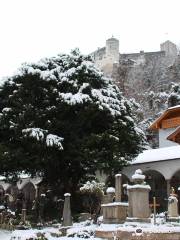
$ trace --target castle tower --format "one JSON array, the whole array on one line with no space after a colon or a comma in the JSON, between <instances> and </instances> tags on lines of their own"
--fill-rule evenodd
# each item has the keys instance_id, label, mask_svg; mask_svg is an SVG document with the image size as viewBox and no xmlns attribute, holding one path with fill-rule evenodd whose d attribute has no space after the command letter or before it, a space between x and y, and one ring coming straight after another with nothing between
<instances>
[{"instance_id":1,"label":"castle tower","mask_svg":"<svg viewBox=\"0 0 180 240\"><path fill-rule=\"evenodd\" d=\"M161 51L165 51L166 56L177 56L177 46L173 43L170 41L168 40L166 41L160 45Z\"/></svg>"},{"instance_id":2,"label":"castle tower","mask_svg":"<svg viewBox=\"0 0 180 240\"><path fill-rule=\"evenodd\" d=\"M106 58L110 60L109 61L113 63L115 62L119 62L119 40L113 37L107 40L106 41Z\"/></svg>"}]
</instances>

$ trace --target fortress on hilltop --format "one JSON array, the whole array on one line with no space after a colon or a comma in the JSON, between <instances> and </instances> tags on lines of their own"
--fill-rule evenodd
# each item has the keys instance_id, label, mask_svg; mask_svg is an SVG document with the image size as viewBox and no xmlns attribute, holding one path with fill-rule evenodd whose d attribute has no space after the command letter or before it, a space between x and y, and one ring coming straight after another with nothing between
<instances>
[{"instance_id":1,"label":"fortress on hilltop","mask_svg":"<svg viewBox=\"0 0 180 240\"><path fill-rule=\"evenodd\" d=\"M141 51L137 53L120 53L120 47L119 40L113 37L106 41L106 46L97 50L90 54L96 66L102 70L106 76L111 77L120 89L125 96L129 98L135 98L137 102L141 103L145 117L152 116L159 112L161 106L154 100L153 95L155 93L164 92L168 90L170 86L171 82L179 82L179 78L180 72L179 68L180 64L180 58L177 47L174 43L168 40L161 44L160 45L160 51L152 52L147 52Z\"/></svg>"},{"instance_id":2,"label":"fortress on hilltop","mask_svg":"<svg viewBox=\"0 0 180 240\"><path fill-rule=\"evenodd\" d=\"M150 60L157 60L158 58L163 59L167 59L169 64L173 62L176 58L178 53L176 45L170 41L169 40L164 42L165 43L160 44L160 51L154 52L147 52L141 51L138 53L132 53L124 54L120 53L119 46L119 40L113 37L107 40L106 41L106 46L97 50L90 54L95 63L105 74L110 75L112 74L113 70L113 66L116 65L120 64L123 60L128 61L126 60L132 61L135 66L143 64Z\"/></svg>"}]
</instances>

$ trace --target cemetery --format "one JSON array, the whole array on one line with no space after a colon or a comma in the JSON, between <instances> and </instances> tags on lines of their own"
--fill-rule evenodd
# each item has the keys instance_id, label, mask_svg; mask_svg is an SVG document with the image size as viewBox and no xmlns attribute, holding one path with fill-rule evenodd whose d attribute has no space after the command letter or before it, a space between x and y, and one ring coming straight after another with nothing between
<instances>
[{"instance_id":1,"label":"cemetery","mask_svg":"<svg viewBox=\"0 0 180 240\"><path fill-rule=\"evenodd\" d=\"M122 184L122 174L115 174L115 188L111 187L107 188L102 200L101 207L97 221L93 221L94 216L90 214L82 214L78 220L74 221L72 216L71 207L71 194L65 192L61 214L61 220L56 222L51 222L46 219L44 213L45 202L46 194L41 194L39 198L35 200L40 202L39 203L36 215L38 222L36 226L32 226L30 220L29 222L25 203L23 200L23 194L19 195L18 202L15 212L12 212L9 207L9 202L5 201L0 210L0 227L5 230L9 230L9 236L11 240L22 240L26 239L30 240L43 239L71 239L72 237L75 239L80 239L84 238L95 239L137 240L137 239L146 240L153 240L157 239L168 240L172 239L175 240L180 240L180 218L178 210L178 196L172 186L167 202L166 200L167 210L163 213L158 213L157 208L156 197L153 198L153 204L150 204L149 195L151 188L146 182L146 177L140 169L137 169L131 179L131 183L126 184ZM125 188L127 192L128 198L127 202L122 201L122 194Z\"/></svg>"},{"instance_id":2,"label":"cemetery","mask_svg":"<svg viewBox=\"0 0 180 240\"><path fill-rule=\"evenodd\" d=\"M180 101L180 50L173 40L163 40L159 51L122 52L122 39L112 37L106 40L106 46L93 52L87 49L87 54L82 54L76 46L69 54L61 53L51 57L48 53L42 53L43 58L38 61L27 62L30 58L26 55L24 64L19 67L16 72L2 80L0 88L0 240L78 240L82 239L97 240L180 240ZM59 4L57 14L52 10L53 15L58 17L66 13L65 17L61 20L60 33L64 28L70 32L74 29L73 38L64 33L66 43L70 39L79 45L80 41L74 41L79 26L84 36L86 28L90 33L88 25L82 28L82 24L88 18L68 4L68 12L72 9L69 15ZM56 20L51 22L50 9L57 4L51 2L46 15L50 26L41 17L41 11L46 4L41 5L37 13L41 22L38 26L38 34L42 30L47 34L40 43L50 50L54 46L56 37L49 32L55 24ZM99 8L97 17L99 22L99 12L103 12L106 19L110 22L109 12L111 4L109 4L107 14ZM83 11L87 16L87 10L94 15L96 7L91 10L86 3ZM38 3L36 3L30 16L30 23L34 18ZM33 27L32 42L36 42L39 38ZM90 42L83 40L86 46L93 42L91 38L94 34L90 34L88 38ZM24 30L32 28L28 24L21 32L25 37ZM25 39L26 47L25 51L32 45ZM64 38L62 33L57 44L64 50L59 41ZM39 48L38 44L32 53L34 57ZM64 24L71 18L71 27ZM50 36L49 45L44 42ZM136 13L131 24L136 21ZM55 32L59 32L59 22ZM128 18L124 15L123 24ZM13 12L18 12L14 5ZM141 17L143 12L139 6ZM134 29L141 24L137 23ZM9 30L9 26L4 27ZM15 57L16 61L19 53Z\"/></svg>"}]
</instances>

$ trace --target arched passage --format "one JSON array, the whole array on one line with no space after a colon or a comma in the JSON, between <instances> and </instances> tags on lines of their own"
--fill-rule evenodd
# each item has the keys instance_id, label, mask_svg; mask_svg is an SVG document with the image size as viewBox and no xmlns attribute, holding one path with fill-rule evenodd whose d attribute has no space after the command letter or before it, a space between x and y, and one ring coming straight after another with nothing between
<instances>
[{"instance_id":1,"label":"arched passage","mask_svg":"<svg viewBox=\"0 0 180 240\"><path fill-rule=\"evenodd\" d=\"M180 186L180 170L176 171L176 172L172 177L170 181L170 186L174 188L177 195L178 195L179 207L179 213L180 211L180 191L178 191L178 189Z\"/></svg>"},{"instance_id":2,"label":"arched passage","mask_svg":"<svg viewBox=\"0 0 180 240\"><path fill-rule=\"evenodd\" d=\"M149 194L149 198L151 205L153 202L153 197L156 197L157 207L157 211L159 212L167 210L167 184L165 179L163 175L159 172L155 170L149 170L144 172L145 176L146 174L146 180L145 180L151 187L150 196Z\"/></svg>"},{"instance_id":3,"label":"arched passage","mask_svg":"<svg viewBox=\"0 0 180 240\"><path fill-rule=\"evenodd\" d=\"M33 200L34 202L36 192L35 187L33 184L34 183L28 182L24 184L20 190L23 193L26 204L27 209L31 209L32 205Z\"/></svg>"}]
</instances>

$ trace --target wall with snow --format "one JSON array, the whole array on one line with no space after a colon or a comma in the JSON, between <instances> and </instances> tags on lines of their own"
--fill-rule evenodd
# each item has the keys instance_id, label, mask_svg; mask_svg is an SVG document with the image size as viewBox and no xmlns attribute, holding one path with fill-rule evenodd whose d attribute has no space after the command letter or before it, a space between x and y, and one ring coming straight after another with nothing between
<instances>
[{"instance_id":1,"label":"wall with snow","mask_svg":"<svg viewBox=\"0 0 180 240\"><path fill-rule=\"evenodd\" d=\"M166 180L170 180L175 173L180 170L180 158L178 159L174 159L162 161L150 162L139 164L134 164L125 168L124 168L122 173L127 176L131 181L133 179L131 178L135 171L135 170L140 169L143 171L144 175L146 175L146 171L154 170L157 171L163 175Z\"/></svg>"},{"instance_id":2,"label":"wall with snow","mask_svg":"<svg viewBox=\"0 0 180 240\"><path fill-rule=\"evenodd\" d=\"M168 129L159 129L159 146L160 148L163 147L175 146L180 145L176 143L168 140L167 139L168 136L175 131L175 128L172 128Z\"/></svg>"}]
</instances>

